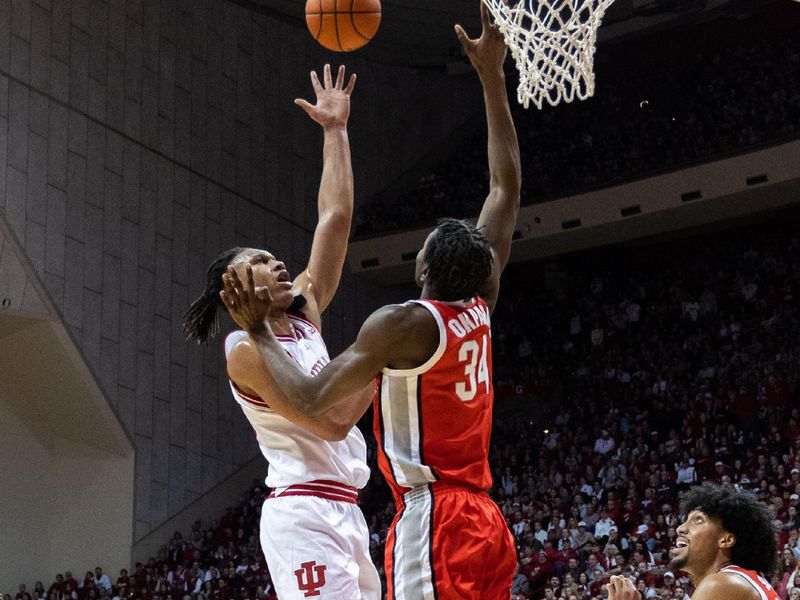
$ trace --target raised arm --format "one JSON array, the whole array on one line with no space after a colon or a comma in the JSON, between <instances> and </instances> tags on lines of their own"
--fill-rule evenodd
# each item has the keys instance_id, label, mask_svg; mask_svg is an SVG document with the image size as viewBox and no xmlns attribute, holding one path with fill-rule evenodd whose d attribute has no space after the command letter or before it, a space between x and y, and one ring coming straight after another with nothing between
<instances>
[{"instance_id":1,"label":"raised arm","mask_svg":"<svg viewBox=\"0 0 800 600\"><path fill-rule=\"evenodd\" d=\"M461 26L456 25L456 33L467 55L480 78L484 94L488 132L488 160L490 176L489 193L484 203L477 225L487 236L493 251L493 271L483 299L493 311L499 292L499 279L509 259L513 233L520 204L521 172L519 146L508 101L503 65L507 50L502 34L490 21L489 12L483 1L481 1L482 34L478 40L469 39Z\"/></svg>"},{"instance_id":2,"label":"raised arm","mask_svg":"<svg viewBox=\"0 0 800 600\"><path fill-rule=\"evenodd\" d=\"M232 266L223 277L225 288L220 295L231 316L248 334L269 374L293 409L306 418L314 418L341 410L355 417L354 424L367 408L358 394L386 367L403 369L416 367L432 355L439 342L439 330L433 316L424 308L414 305L394 305L381 308L368 318L362 327L355 342L314 377L306 375L288 355L265 322L271 300L267 287L256 289L253 284L252 267L248 264L246 268L246 282L242 283ZM353 407L360 407L360 413Z\"/></svg>"},{"instance_id":3,"label":"raised arm","mask_svg":"<svg viewBox=\"0 0 800 600\"><path fill-rule=\"evenodd\" d=\"M345 66L340 66L335 84L332 80L330 65L325 65L323 83L319 81L316 71L311 73L311 79L318 101L315 106L301 99L294 100L311 118L322 126L324 134L323 167L318 197L318 222L315 230L308 267L295 279L294 286L298 293L308 293L310 283L313 302L309 302L307 316L319 326L320 316L329 305L337 289L345 259L352 218L354 195L353 176L347 126L350 109L350 97L355 85L356 76L352 74L345 88Z\"/></svg>"}]
</instances>

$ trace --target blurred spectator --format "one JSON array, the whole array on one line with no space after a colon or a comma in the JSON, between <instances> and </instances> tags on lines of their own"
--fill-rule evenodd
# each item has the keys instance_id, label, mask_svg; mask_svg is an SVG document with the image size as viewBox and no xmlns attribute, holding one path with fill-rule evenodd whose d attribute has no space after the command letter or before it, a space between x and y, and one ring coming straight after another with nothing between
<instances>
[{"instance_id":1,"label":"blurred spectator","mask_svg":"<svg viewBox=\"0 0 800 600\"><path fill-rule=\"evenodd\" d=\"M107 591L111 591L111 583L109 577L103 573L101 567L95 567L94 581L96 588L101 588Z\"/></svg>"}]
</instances>

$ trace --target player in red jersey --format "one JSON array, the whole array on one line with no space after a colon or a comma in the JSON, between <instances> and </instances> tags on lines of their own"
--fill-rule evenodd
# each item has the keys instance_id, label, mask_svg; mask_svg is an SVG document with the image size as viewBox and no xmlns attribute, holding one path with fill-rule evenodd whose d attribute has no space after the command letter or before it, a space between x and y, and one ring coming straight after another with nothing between
<instances>
[{"instance_id":1,"label":"player in red jersey","mask_svg":"<svg viewBox=\"0 0 800 600\"><path fill-rule=\"evenodd\" d=\"M737 491L733 488L705 483L690 490L682 500L682 512L684 522L677 530L676 546L670 550L670 569L686 571L696 589L691 600L781 600L767 580L777 568L777 538L770 509L750 494ZM609 585L609 600L639 600L640 596L630 579L612 577Z\"/></svg>"},{"instance_id":2,"label":"player in red jersey","mask_svg":"<svg viewBox=\"0 0 800 600\"><path fill-rule=\"evenodd\" d=\"M498 298L500 276L508 260L520 196L520 158L502 70L507 48L481 1L482 37L472 41L457 25L456 32L483 85L488 125L489 193L476 225L453 219L442 220L429 236L418 256L416 278L422 289L420 300L378 309L363 325L354 344L311 379L293 365L263 319L270 306L269 290L256 289L248 266L245 283L229 268L222 297L231 316L248 332L287 399L310 418L344 408L353 392L378 377L380 391L375 403L375 428L380 447L379 465L393 491L399 509L387 542L386 561L389 598L401 600L508 600L517 563L513 539L499 509L486 492L492 482L488 461L492 408L490 315Z\"/></svg>"}]
</instances>

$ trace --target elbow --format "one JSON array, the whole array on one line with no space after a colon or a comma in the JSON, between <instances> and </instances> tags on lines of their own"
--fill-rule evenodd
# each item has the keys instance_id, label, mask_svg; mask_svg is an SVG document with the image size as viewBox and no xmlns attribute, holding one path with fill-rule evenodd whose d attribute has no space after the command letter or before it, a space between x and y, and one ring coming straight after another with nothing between
<instances>
[{"instance_id":1,"label":"elbow","mask_svg":"<svg viewBox=\"0 0 800 600\"><path fill-rule=\"evenodd\" d=\"M313 398L307 395L303 395L305 396L296 398L293 403L298 410L302 413L304 417L311 419L316 419L320 418L325 414L326 410L319 398Z\"/></svg>"},{"instance_id":2,"label":"elbow","mask_svg":"<svg viewBox=\"0 0 800 600\"><path fill-rule=\"evenodd\" d=\"M337 442L344 441L347 437L351 428L343 424L330 422L326 424L326 425L319 435L324 441L331 442Z\"/></svg>"},{"instance_id":3,"label":"elbow","mask_svg":"<svg viewBox=\"0 0 800 600\"><path fill-rule=\"evenodd\" d=\"M521 178L510 174L508 177L499 177L495 180L490 181L490 195L495 194L505 206L519 210L521 199Z\"/></svg>"},{"instance_id":4,"label":"elbow","mask_svg":"<svg viewBox=\"0 0 800 600\"><path fill-rule=\"evenodd\" d=\"M347 437L351 428L343 425L338 425L333 427L331 433L331 439L328 441L344 441Z\"/></svg>"},{"instance_id":5,"label":"elbow","mask_svg":"<svg viewBox=\"0 0 800 600\"><path fill-rule=\"evenodd\" d=\"M315 381L303 390L296 398L296 407L308 418L315 419L322 418L334 406L335 398L332 398L328 387L323 385L320 389L314 385Z\"/></svg>"},{"instance_id":6,"label":"elbow","mask_svg":"<svg viewBox=\"0 0 800 600\"><path fill-rule=\"evenodd\" d=\"M289 380L283 387L283 394L289 405L298 412L305 418L314 418L321 415L321 411L319 410L320 400L319 393L315 390L310 377L298 377L300 378Z\"/></svg>"},{"instance_id":7,"label":"elbow","mask_svg":"<svg viewBox=\"0 0 800 600\"><path fill-rule=\"evenodd\" d=\"M320 215L319 223L326 225L335 231L349 231L352 219L352 209L346 207L341 205L338 205L327 210L324 215Z\"/></svg>"},{"instance_id":8,"label":"elbow","mask_svg":"<svg viewBox=\"0 0 800 600\"><path fill-rule=\"evenodd\" d=\"M519 204L521 193L522 180L520 172L518 168L509 168L500 171L492 176L489 187L499 191L507 198L515 200Z\"/></svg>"}]
</instances>

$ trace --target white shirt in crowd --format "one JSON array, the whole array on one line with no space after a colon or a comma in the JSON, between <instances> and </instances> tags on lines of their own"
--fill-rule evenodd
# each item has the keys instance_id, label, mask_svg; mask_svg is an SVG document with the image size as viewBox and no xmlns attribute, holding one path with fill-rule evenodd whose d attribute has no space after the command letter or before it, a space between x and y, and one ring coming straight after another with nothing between
<instances>
[{"instance_id":1,"label":"white shirt in crowd","mask_svg":"<svg viewBox=\"0 0 800 600\"><path fill-rule=\"evenodd\" d=\"M605 440L601 438L597 439L594 446L594 452L604 455L611 451L615 448L615 442L613 438L609 437L609 438Z\"/></svg>"},{"instance_id":2,"label":"white shirt in crowd","mask_svg":"<svg viewBox=\"0 0 800 600\"><path fill-rule=\"evenodd\" d=\"M595 530L594 534L596 538L606 537L609 535L611 528L615 526L615 522L609 517L599 520L595 526Z\"/></svg>"},{"instance_id":3,"label":"white shirt in crowd","mask_svg":"<svg viewBox=\"0 0 800 600\"><path fill-rule=\"evenodd\" d=\"M104 573L100 578L94 577L95 584L97 587L101 587L109 591L111 590L112 586L109 577Z\"/></svg>"},{"instance_id":4,"label":"white shirt in crowd","mask_svg":"<svg viewBox=\"0 0 800 600\"><path fill-rule=\"evenodd\" d=\"M204 581L202 576L196 579L195 585L193 590L187 590L195 596L201 592Z\"/></svg>"},{"instance_id":5,"label":"white shirt in crowd","mask_svg":"<svg viewBox=\"0 0 800 600\"><path fill-rule=\"evenodd\" d=\"M695 482L696 478L694 467L690 465L683 467L680 466L676 469L677 473L676 484L690 484Z\"/></svg>"}]
</instances>

